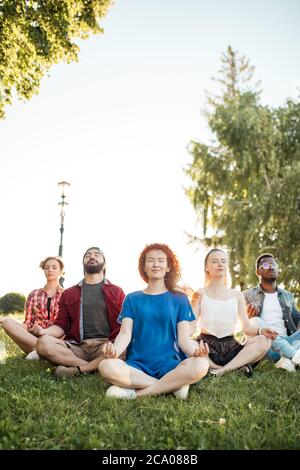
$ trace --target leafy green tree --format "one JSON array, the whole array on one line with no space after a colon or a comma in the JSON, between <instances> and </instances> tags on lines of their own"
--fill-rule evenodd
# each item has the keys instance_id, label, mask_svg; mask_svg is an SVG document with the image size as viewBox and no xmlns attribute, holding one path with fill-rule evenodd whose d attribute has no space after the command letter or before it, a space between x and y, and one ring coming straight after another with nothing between
<instances>
[{"instance_id":1,"label":"leafy green tree","mask_svg":"<svg viewBox=\"0 0 300 470\"><path fill-rule=\"evenodd\" d=\"M261 105L258 85L253 82L253 68L244 57L240 57L230 46L223 55L220 81L221 92L220 96L208 95L209 108L206 114L209 125L214 134L214 141L211 146L194 141L189 145L193 160L185 171L192 181L192 185L186 189L186 193L203 222L203 237L198 237L208 246L226 246L230 256L230 271L234 285L239 285L243 289L258 281L255 275L255 258L264 251L272 252L281 265L281 279L285 286L300 295L300 192L299 188L300 174L300 103L289 100L281 107L274 109Z\"/></svg>"},{"instance_id":2,"label":"leafy green tree","mask_svg":"<svg viewBox=\"0 0 300 470\"><path fill-rule=\"evenodd\" d=\"M11 292L12 293L7 293L7 294L0 298L0 312L6 314L16 312L23 312L24 308L25 300L26 300L25 296L19 293Z\"/></svg>"},{"instance_id":3,"label":"leafy green tree","mask_svg":"<svg viewBox=\"0 0 300 470\"><path fill-rule=\"evenodd\" d=\"M88 38L90 34L104 32L98 23L106 15L112 0L0 0L0 119L5 116L4 110L6 105L12 103L13 91L22 99L30 99L33 95L38 93L41 79L53 64L63 61L70 62L78 59L79 46L75 43L76 39Z\"/></svg>"}]
</instances>

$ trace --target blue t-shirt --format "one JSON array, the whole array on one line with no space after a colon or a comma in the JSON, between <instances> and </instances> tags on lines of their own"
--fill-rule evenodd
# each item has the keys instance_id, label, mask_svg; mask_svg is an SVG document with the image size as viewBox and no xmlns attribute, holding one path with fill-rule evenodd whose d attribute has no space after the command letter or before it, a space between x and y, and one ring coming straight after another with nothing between
<instances>
[{"instance_id":1,"label":"blue t-shirt","mask_svg":"<svg viewBox=\"0 0 300 470\"><path fill-rule=\"evenodd\" d=\"M168 291L164 293L155 295L150 295L140 291L136 291L126 296L117 322L122 323L122 318L131 318L133 322L132 338L127 350L126 363L131 366L141 370L153 377L160 378L168 372L176 367L183 360L187 357L178 347L177 334L177 324L182 321L191 321L196 320L187 297L185 294L175 293Z\"/></svg>"}]
</instances>

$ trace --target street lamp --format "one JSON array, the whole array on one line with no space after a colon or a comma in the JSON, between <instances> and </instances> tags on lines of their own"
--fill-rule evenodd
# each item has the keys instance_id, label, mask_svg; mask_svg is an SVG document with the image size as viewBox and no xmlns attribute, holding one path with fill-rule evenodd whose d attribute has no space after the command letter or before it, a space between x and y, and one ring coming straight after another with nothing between
<instances>
[{"instance_id":1,"label":"street lamp","mask_svg":"<svg viewBox=\"0 0 300 470\"><path fill-rule=\"evenodd\" d=\"M61 201L57 204L61 206L60 217L61 217L60 236L60 242L58 255L62 257L63 253L63 241L64 223L65 209L65 205L69 205L68 204L65 200L65 187L70 185L71 184L65 181L61 181L57 184L62 187Z\"/></svg>"}]
</instances>

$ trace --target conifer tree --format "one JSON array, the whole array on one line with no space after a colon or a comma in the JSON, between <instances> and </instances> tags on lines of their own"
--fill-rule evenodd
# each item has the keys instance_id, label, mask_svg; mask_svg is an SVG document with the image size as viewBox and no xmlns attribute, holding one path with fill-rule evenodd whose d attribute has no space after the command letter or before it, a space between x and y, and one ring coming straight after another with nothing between
<instances>
[{"instance_id":1,"label":"conifer tree","mask_svg":"<svg viewBox=\"0 0 300 470\"><path fill-rule=\"evenodd\" d=\"M192 182L186 193L196 210L203 223L203 235L194 237L199 238L208 246L220 245L228 249L230 257L230 271L234 287L238 285L243 289L258 281L255 275L255 258L264 251L272 252L281 264L281 279L285 285L300 295L300 192L299 188L300 176L300 102L288 100L284 106L274 109L261 105L258 84L254 82L254 69L247 60L229 47L222 57L222 66L218 80L222 92L217 96L209 94L208 99L209 110L206 114L209 125L214 135L214 141L210 146L193 140L190 144L192 163L185 169Z\"/></svg>"}]
</instances>

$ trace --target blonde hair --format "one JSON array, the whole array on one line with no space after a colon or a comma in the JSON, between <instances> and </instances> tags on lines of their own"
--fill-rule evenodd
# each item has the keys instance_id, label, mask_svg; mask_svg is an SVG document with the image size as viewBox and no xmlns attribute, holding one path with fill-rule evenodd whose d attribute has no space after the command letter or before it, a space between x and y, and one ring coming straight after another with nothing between
<instances>
[{"instance_id":1,"label":"blonde hair","mask_svg":"<svg viewBox=\"0 0 300 470\"><path fill-rule=\"evenodd\" d=\"M42 260L39 265L40 268L44 270L44 268L48 260L52 259L56 260L59 264L61 269L61 273L63 276L64 272L64 263L61 257L59 256L48 256Z\"/></svg>"},{"instance_id":2,"label":"blonde hair","mask_svg":"<svg viewBox=\"0 0 300 470\"><path fill-rule=\"evenodd\" d=\"M209 256L213 253L215 252L219 252L223 253L226 257L227 260L228 258L226 253L223 249L219 248L212 248L206 255L204 261L204 268L205 284L205 288L210 282L210 278L209 274L206 269ZM227 286L228 281L227 277L227 273L226 271L224 278L224 285Z\"/></svg>"}]
</instances>

